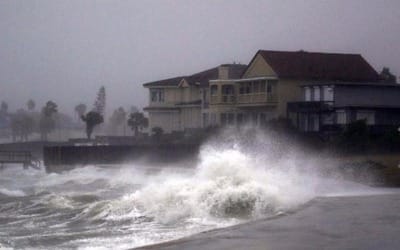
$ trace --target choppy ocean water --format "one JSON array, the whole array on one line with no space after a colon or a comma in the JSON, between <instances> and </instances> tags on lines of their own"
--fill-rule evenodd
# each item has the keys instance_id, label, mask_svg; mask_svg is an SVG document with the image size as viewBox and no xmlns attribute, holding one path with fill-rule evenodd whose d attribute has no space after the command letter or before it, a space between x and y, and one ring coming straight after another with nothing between
<instances>
[{"instance_id":1,"label":"choppy ocean water","mask_svg":"<svg viewBox=\"0 0 400 250\"><path fill-rule=\"evenodd\" d=\"M211 229L225 227L249 221L294 211L317 196L342 195L353 192L372 192L369 188L339 180L323 178L314 171L306 171L305 163L294 157L277 160L273 157L259 156L235 147L225 148L208 146L203 148L198 159L183 166L150 166L143 163L133 163L123 166L89 166L58 174L48 174L43 171L25 170L21 167L9 166L0 171L0 248L21 249L125 249L177 239Z\"/></svg>"}]
</instances>

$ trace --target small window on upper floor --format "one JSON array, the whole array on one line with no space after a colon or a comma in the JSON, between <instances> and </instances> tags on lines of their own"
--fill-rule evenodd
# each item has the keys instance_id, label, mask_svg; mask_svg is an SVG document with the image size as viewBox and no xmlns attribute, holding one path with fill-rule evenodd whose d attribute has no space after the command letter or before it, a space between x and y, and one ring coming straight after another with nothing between
<instances>
[{"instance_id":1,"label":"small window on upper floor","mask_svg":"<svg viewBox=\"0 0 400 250\"><path fill-rule=\"evenodd\" d=\"M323 101L334 101L334 91L332 86L324 86L323 89Z\"/></svg>"},{"instance_id":2,"label":"small window on upper floor","mask_svg":"<svg viewBox=\"0 0 400 250\"><path fill-rule=\"evenodd\" d=\"M239 94L244 94L245 92L245 87L244 83L240 83L239 88Z\"/></svg>"},{"instance_id":3,"label":"small window on upper floor","mask_svg":"<svg viewBox=\"0 0 400 250\"><path fill-rule=\"evenodd\" d=\"M162 89L152 89L151 88L150 93L151 102L164 102L164 90Z\"/></svg>"},{"instance_id":4,"label":"small window on upper floor","mask_svg":"<svg viewBox=\"0 0 400 250\"><path fill-rule=\"evenodd\" d=\"M321 100L320 95L320 87L318 86L314 86L314 90L313 93L314 91L313 100L315 101L319 101Z\"/></svg>"},{"instance_id":5,"label":"small window on upper floor","mask_svg":"<svg viewBox=\"0 0 400 250\"><path fill-rule=\"evenodd\" d=\"M233 95L234 93L234 87L231 85L223 85L222 88L222 94L225 95Z\"/></svg>"},{"instance_id":6,"label":"small window on upper floor","mask_svg":"<svg viewBox=\"0 0 400 250\"><path fill-rule=\"evenodd\" d=\"M260 84L260 92L263 93L266 91L266 84L267 84L265 80L263 81L261 81ZM269 83L268 85L270 85Z\"/></svg>"},{"instance_id":7,"label":"small window on upper floor","mask_svg":"<svg viewBox=\"0 0 400 250\"><path fill-rule=\"evenodd\" d=\"M305 101L311 101L311 89L309 87L305 87L304 89Z\"/></svg>"},{"instance_id":8,"label":"small window on upper floor","mask_svg":"<svg viewBox=\"0 0 400 250\"><path fill-rule=\"evenodd\" d=\"M273 84L269 83L267 85L267 93L272 93L272 85Z\"/></svg>"},{"instance_id":9,"label":"small window on upper floor","mask_svg":"<svg viewBox=\"0 0 400 250\"><path fill-rule=\"evenodd\" d=\"M216 85L212 85L210 88L210 95L214 96L218 94L218 86Z\"/></svg>"}]
</instances>

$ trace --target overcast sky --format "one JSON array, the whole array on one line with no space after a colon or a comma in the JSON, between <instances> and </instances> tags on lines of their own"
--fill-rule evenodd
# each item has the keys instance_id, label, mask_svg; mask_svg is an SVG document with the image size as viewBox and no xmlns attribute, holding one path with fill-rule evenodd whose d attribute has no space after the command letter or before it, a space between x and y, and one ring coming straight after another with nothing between
<instances>
[{"instance_id":1,"label":"overcast sky","mask_svg":"<svg viewBox=\"0 0 400 250\"><path fill-rule=\"evenodd\" d=\"M8 102L11 110L24 107L28 99L32 98L41 107L48 100L54 100L62 111L72 113L74 106L81 102L91 107L100 86L105 85L107 94L107 107L109 111L121 106L127 108L132 105L144 107L149 97L141 83L194 73L225 63L239 62L247 64L258 49L279 50L299 50L328 52L361 53L378 72L385 65L394 73L400 76L400 0L197 0L120 1L114 0L75 0L0 0L0 100Z\"/></svg>"}]
</instances>

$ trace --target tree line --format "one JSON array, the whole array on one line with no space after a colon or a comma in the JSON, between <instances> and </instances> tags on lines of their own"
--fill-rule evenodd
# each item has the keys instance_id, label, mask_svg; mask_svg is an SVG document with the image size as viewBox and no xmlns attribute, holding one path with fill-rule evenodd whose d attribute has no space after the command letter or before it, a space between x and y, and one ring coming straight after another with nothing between
<instances>
[{"instance_id":1,"label":"tree line","mask_svg":"<svg viewBox=\"0 0 400 250\"><path fill-rule=\"evenodd\" d=\"M8 109L8 104L4 101L1 102L0 109L0 129L8 129L13 141L28 141L29 137L35 132L40 134L40 139L45 141L48 140L48 135L55 130L58 125L59 129L67 124L73 124L73 119L67 115L60 113L57 105L54 101L50 100L42 107L40 112L36 111L36 103L31 99L26 102L26 109L21 108L11 114ZM135 136L139 136L143 129L148 127L148 119L137 108L132 107L129 114L123 107L118 107L109 118L108 127L102 129L110 133L113 133L123 128L125 136L125 127L130 127ZM106 91L103 85L98 92L94 103L92 109L88 110L86 104L80 103L75 106L74 110L77 115L79 120L85 125L86 138L91 139L94 129L104 122L106 103ZM3 133L0 136L5 136Z\"/></svg>"}]
</instances>

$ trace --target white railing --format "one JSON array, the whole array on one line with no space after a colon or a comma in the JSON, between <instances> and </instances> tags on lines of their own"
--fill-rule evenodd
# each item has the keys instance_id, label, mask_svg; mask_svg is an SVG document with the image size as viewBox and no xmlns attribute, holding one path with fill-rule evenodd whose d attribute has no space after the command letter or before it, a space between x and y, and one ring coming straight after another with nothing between
<instances>
[{"instance_id":1,"label":"white railing","mask_svg":"<svg viewBox=\"0 0 400 250\"><path fill-rule=\"evenodd\" d=\"M242 94L238 95L238 104L248 104L259 103L276 102L277 100L276 95L269 94L263 93L253 93L251 94Z\"/></svg>"},{"instance_id":2,"label":"white railing","mask_svg":"<svg viewBox=\"0 0 400 250\"><path fill-rule=\"evenodd\" d=\"M269 94L263 93L254 93L250 94L240 94L236 96L234 95L221 95L223 96L218 95L210 96L210 104L218 104L222 103L231 104L247 104L268 103L272 103L277 101L277 99L276 95Z\"/></svg>"}]
</instances>

